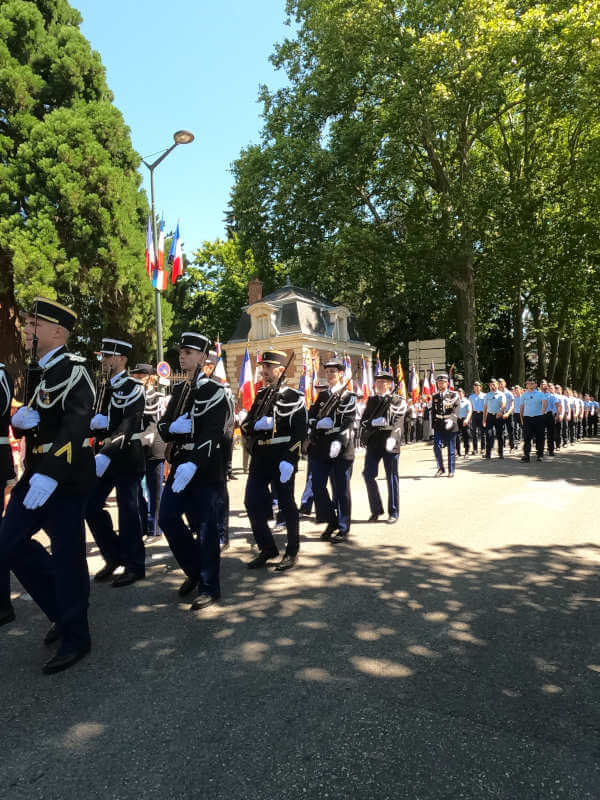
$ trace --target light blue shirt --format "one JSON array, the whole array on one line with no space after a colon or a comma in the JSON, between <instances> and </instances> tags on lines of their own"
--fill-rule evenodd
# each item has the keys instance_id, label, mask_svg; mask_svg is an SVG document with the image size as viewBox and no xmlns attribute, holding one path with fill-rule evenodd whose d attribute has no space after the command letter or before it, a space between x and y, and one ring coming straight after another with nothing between
<instances>
[{"instance_id":1,"label":"light blue shirt","mask_svg":"<svg viewBox=\"0 0 600 800\"><path fill-rule=\"evenodd\" d=\"M479 395L472 393L468 398L471 404L472 408L474 412L482 412L484 407L485 398L484 394L480 392Z\"/></svg>"},{"instance_id":2,"label":"light blue shirt","mask_svg":"<svg viewBox=\"0 0 600 800\"><path fill-rule=\"evenodd\" d=\"M554 393L550 392L545 392L544 395L547 401L547 412L556 413L559 402L559 398Z\"/></svg>"},{"instance_id":3,"label":"light blue shirt","mask_svg":"<svg viewBox=\"0 0 600 800\"><path fill-rule=\"evenodd\" d=\"M521 397L520 395L518 396L514 396L514 413L518 415L520 413L521 403Z\"/></svg>"},{"instance_id":4,"label":"light blue shirt","mask_svg":"<svg viewBox=\"0 0 600 800\"><path fill-rule=\"evenodd\" d=\"M598 413L598 412L600 404L596 401L591 401L593 408L593 412L596 416Z\"/></svg>"},{"instance_id":5,"label":"light blue shirt","mask_svg":"<svg viewBox=\"0 0 600 800\"><path fill-rule=\"evenodd\" d=\"M43 356L39 360L39 366L43 368L48 364L55 354L63 345L58 346L60 347L55 348L48 352Z\"/></svg>"},{"instance_id":6,"label":"light blue shirt","mask_svg":"<svg viewBox=\"0 0 600 800\"><path fill-rule=\"evenodd\" d=\"M466 418L471 410L471 403L469 399L464 398L459 401L460 403L457 417L460 419Z\"/></svg>"},{"instance_id":7,"label":"light blue shirt","mask_svg":"<svg viewBox=\"0 0 600 800\"><path fill-rule=\"evenodd\" d=\"M514 400L514 396L512 392L507 389L504 391L504 395L506 400L505 412L507 412L510 408L511 404Z\"/></svg>"},{"instance_id":8,"label":"light blue shirt","mask_svg":"<svg viewBox=\"0 0 600 800\"><path fill-rule=\"evenodd\" d=\"M531 417L540 416L542 415L542 404L546 396L538 389L525 392L522 396L522 402L523 416Z\"/></svg>"},{"instance_id":9,"label":"light blue shirt","mask_svg":"<svg viewBox=\"0 0 600 800\"><path fill-rule=\"evenodd\" d=\"M485 403L487 406L487 410L489 414L496 414L502 410L502 406L505 399L503 392L497 390L488 392L485 396Z\"/></svg>"}]
</instances>

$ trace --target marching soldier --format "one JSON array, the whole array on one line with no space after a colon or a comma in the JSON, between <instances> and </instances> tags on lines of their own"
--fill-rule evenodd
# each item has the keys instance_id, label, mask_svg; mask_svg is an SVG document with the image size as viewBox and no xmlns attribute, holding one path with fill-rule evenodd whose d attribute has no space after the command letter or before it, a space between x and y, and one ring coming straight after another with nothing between
<instances>
[{"instance_id":1,"label":"marching soldier","mask_svg":"<svg viewBox=\"0 0 600 800\"><path fill-rule=\"evenodd\" d=\"M489 382L489 391L485 396L483 416L483 426L486 431L486 449L485 458L490 460L495 436L497 441L498 451L498 458L504 459L504 428L506 408L506 397L504 393L498 389L498 384L495 378L491 378Z\"/></svg>"},{"instance_id":2,"label":"marching soldier","mask_svg":"<svg viewBox=\"0 0 600 800\"><path fill-rule=\"evenodd\" d=\"M546 397L537 387L537 382L533 379L528 379L526 383L526 391L522 396L520 412L523 431L524 449L524 454L520 461L530 462L531 443L534 438L536 444L537 462L543 461L544 442L544 420L548 405Z\"/></svg>"},{"instance_id":3,"label":"marching soldier","mask_svg":"<svg viewBox=\"0 0 600 800\"><path fill-rule=\"evenodd\" d=\"M50 674L69 668L91 651L87 613L89 593L89 579L85 551L84 513L86 496L94 482L94 461L88 435L94 397L94 389L83 359L68 352L65 345L77 318L74 312L53 300L36 298L24 324L26 348L39 355L40 380L28 405L21 408L12 418L12 426L16 434L26 436L26 460L24 473L12 492L0 530L0 570L10 569L53 624L45 639L45 644L61 641L57 653L43 667L43 673ZM52 555L32 537L42 527L50 538Z\"/></svg>"},{"instance_id":4,"label":"marching soldier","mask_svg":"<svg viewBox=\"0 0 600 800\"><path fill-rule=\"evenodd\" d=\"M383 371L375 376L375 395L369 397L360 423L361 439L366 448L363 476L367 489L371 514L369 521L376 521L383 512L383 506L376 482L380 461L383 460L388 490L388 523L396 523L399 517L399 488L398 465L403 426L407 407L405 398L393 393L394 386L393 375L390 371Z\"/></svg>"},{"instance_id":5,"label":"marching soldier","mask_svg":"<svg viewBox=\"0 0 600 800\"><path fill-rule=\"evenodd\" d=\"M126 367L132 344L121 340L103 338L101 352L103 370L109 377L104 406L91 420L91 429L102 437L102 442L96 457L97 483L89 498L86 511L86 520L106 564L94 577L95 582L109 581L119 566L124 565L124 572L113 579L112 586L117 588L129 585L145 577L145 553L139 507L140 481L146 467L142 443L145 400L143 383L127 374ZM115 532L111 517L105 506L108 496L114 488L116 490L119 535Z\"/></svg>"},{"instance_id":6,"label":"marching soldier","mask_svg":"<svg viewBox=\"0 0 600 800\"><path fill-rule=\"evenodd\" d=\"M5 489L8 481L15 477L12 453L9 437L10 413L13 394L13 384L12 379L6 370L3 364L0 364L0 521L1 521L4 509ZM1 567L0 572L0 626L11 622L16 618L10 595L10 570Z\"/></svg>"},{"instance_id":7,"label":"marching soldier","mask_svg":"<svg viewBox=\"0 0 600 800\"><path fill-rule=\"evenodd\" d=\"M484 445L486 432L483 426L483 413L485 401L485 396L481 389L481 383L476 380L473 386L473 391L469 397L472 409L472 414L471 421L472 431L473 453L476 454L479 446L480 451L483 455L485 451Z\"/></svg>"},{"instance_id":8,"label":"marching soldier","mask_svg":"<svg viewBox=\"0 0 600 800\"><path fill-rule=\"evenodd\" d=\"M198 610L217 602L221 595L219 572L220 562L218 523L219 505L222 501L227 467L227 450L224 436L234 409L227 398L224 385L219 381L205 375L203 369L210 342L206 337L197 332L184 332L182 336L179 355L180 366L189 376L187 380L175 386L168 406L158 425L158 431L165 442L169 443L168 456L171 468L161 501L159 524L179 565L186 574L186 579L177 591L182 598L197 589L198 594L191 605L191 610ZM188 523L183 520L184 513Z\"/></svg>"},{"instance_id":9,"label":"marching soldier","mask_svg":"<svg viewBox=\"0 0 600 800\"><path fill-rule=\"evenodd\" d=\"M156 391L154 382L155 376L151 365L143 363L135 366L132 371L133 377L144 384L145 404L143 418L143 428L141 440L144 454L144 460L145 468L144 472L149 502L147 502L140 483L139 504L143 534L151 539L160 537L158 526L158 509L163 479L165 452L165 445L162 439L158 434L157 425L160 415L161 394Z\"/></svg>"},{"instance_id":10,"label":"marching soldier","mask_svg":"<svg viewBox=\"0 0 600 800\"><path fill-rule=\"evenodd\" d=\"M438 468L436 474L436 478L445 474L442 450L442 445L446 444L448 455L448 477L454 477L456 453L456 438L458 430L458 414L460 399L456 391L448 389L448 375L444 373L437 376L436 381L438 391L432 395L432 421L434 432L434 452Z\"/></svg>"},{"instance_id":11,"label":"marching soldier","mask_svg":"<svg viewBox=\"0 0 600 800\"><path fill-rule=\"evenodd\" d=\"M345 364L336 356L325 364L325 373L329 388L319 393L317 400L311 407L309 413L309 427L310 433L308 453L312 466L312 483L318 522L327 521L327 527L321 535L321 539L339 542L347 539L351 522L351 506L350 483L354 459L353 428L357 407L356 394L347 389L344 382ZM327 483L331 477L333 488L333 500L328 496Z\"/></svg>"},{"instance_id":12,"label":"marching soldier","mask_svg":"<svg viewBox=\"0 0 600 800\"><path fill-rule=\"evenodd\" d=\"M242 426L251 454L249 473L245 495L245 504L259 554L247 564L249 569L264 567L268 561L276 558L279 552L268 524L273 512L270 485L274 489L278 502L279 515L287 530L287 543L284 555L275 568L278 572L294 567L299 549L299 514L294 495L294 479L302 444L307 434L307 417L304 394L282 382L275 398L273 407L264 409L265 393L275 387L284 372L287 358L286 353L279 351L267 351L262 354L261 367L263 386L259 391ZM261 414L261 409L268 413Z\"/></svg>"},{"instance_id":13,"label":"marching soldier","mask_svg":"<svg viewBox=\"0 0 600 800\"><path fill-rule=\"evenodd\" d=\"M472 406L470 400L465 397L465 393L463 388L458 388L458 390L460 400L458 414L458 433L456 441L456 447L457 455L461 457L461 442L464 449L464 457L469 456L469 448L471 429Z\"/></svg>"}]
</instances>

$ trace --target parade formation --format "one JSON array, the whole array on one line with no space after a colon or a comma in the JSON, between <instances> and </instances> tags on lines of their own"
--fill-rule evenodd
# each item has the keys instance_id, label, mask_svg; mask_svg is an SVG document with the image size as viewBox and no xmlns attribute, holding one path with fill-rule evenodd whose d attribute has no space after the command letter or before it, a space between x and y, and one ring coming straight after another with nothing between
<instances>
[{"instance_id":1,"label":"parade formation","mask_svg":"<svg viewBox=\"0 0 600 800\"><path fill-rule=\"evenodd\" d=\"M382 460L387 484L387 524L397 524L401 518L399 457L402 444L415 439L407 423L416 407L423 414L422 435L430 434L439 478L456 476L458 459L504 457L522 444L522 461L531 462L533 444L537 462L598 433L598 400L548 382L528 379L525 390L490 376L486 394L477 380L468 396L445 372L437 375L433 394L406 399L391 370L382 368L374 375L374 393L362 404L347 380L345 362L334 353L324 365L325 383L308 409L304 392L289 385L286 378L294 356L275 348L261 353L262 386L247 413L237 410L229 385L216 373L217 354L200 330L182 333L178 359L186 379L175 385L168 400L155 389L151 364L138 364L127 370L132 344L106 336L100 345L101 369L96 384L84 359L68 351L68 339L78 319L72 310L57 301L37 297L23 317L24 344L31 355L24 379L24 403L12 415L13 381L4 367L0 365L0 482L3 490L15 477L9 434L26 441L24 470L12 489L0 528L0 625L15 620L10 591L11 571L51 622L44 643L59 645L42 670L49 675L73 666L91 651L88 611L90 588L85 546L86 523L105 562L93 582L123 588L145 577L145 542L163 534L185 578L177 595L194 595L189 608L198 611L220 600L220 552L229 546L227 480L233 477L231 463L234 431L237 422L250 460L244 502L258 553L247 562L248 570L262 569L272 562L277 572L295 567L301 546L300 513L294 494L299 459L307 458L307 482L300 509L307 514L314 503L316 521L324 526L319 538L338 545L349 538L352 523L351 478L357 448L364 448L363 476L371 514L368 521L376 522L385 510L376 481ZM273 535L274 506L278 525L287 535L285 552L280 554ZM106 506L112 491L116 495L118 531ZM50 552L33 536L42 529L50 539Z\"/></svg>"}]
</instances>

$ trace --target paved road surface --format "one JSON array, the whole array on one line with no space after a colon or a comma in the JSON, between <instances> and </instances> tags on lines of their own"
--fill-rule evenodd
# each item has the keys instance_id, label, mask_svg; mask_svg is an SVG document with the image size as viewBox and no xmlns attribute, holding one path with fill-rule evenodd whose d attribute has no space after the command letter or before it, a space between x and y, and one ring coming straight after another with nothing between
<instances>
[{"instance_id":1,"label":"paved road surface","mask_svg":"<svg viewBox=\"0 0 600 800\"><path fill-rule=\"evenodd\" d=\"M455 479L435 479L430 447L419 445L404 449L401 459L401 524L369 524L359 458L355 465L352 539L337 547L318 540L319 527L305 521L299 568L285 574L247 572L251 536L242 508L243 476L232 484L232 547L223 558L223 602L194 615L175 593L182 579L163 540L149 549L153 561L146 580L126 589L92 586L93 655L71 670L48 678L39 671L48 654L41 641L48 624L34 604L15 589L17 622L0 630L1 795L5 800L71 798L240 800L356 797L380 800L593 799L600 798L600 490L600 441L571 448L553 460L525 465L515 458L461 462ZM90 569L96 571L102 562L90 543Z\"/></svg>"}]
</instances>

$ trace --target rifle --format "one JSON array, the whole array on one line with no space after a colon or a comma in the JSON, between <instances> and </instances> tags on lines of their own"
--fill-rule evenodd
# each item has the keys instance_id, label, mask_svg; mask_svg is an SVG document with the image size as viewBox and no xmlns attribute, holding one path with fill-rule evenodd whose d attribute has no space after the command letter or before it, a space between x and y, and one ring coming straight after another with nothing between
<instances>
[{"instance_id":1,"label":"rifle","mask_svg":"<svg viewBox=\"0 0 600 800\"><path fill-rule=\"evenodd\" d=\"M38 345L39 341L36 330L34 329L29 361L26 370L25 376L24 405L31 407L38 386L40 382L43 371L39 364L38 355ZM37 325L37 317L36 319L36 327Z\"/></svg>"},{"instance_id":2,"label":"rifle","mask_svg":"<svg viewBox=\"0 0 600 800\"><path fill-rule=\"evenodd\" d=\"M184 382L175 407L171 421L175 421L179 417L189 412L193 405L193 388L197 381L199 375L202 371L202 366L198 364L191 379L187 378ZM165 447L165 459L170 465L172 462L172 457L174 446L179 443L170 440Z\"/></svg>"},{"instance_id":3,"label":"rifle","mask_svg":"<svg viewBox=\"0 0 600 800\"><path fill-rule=\"evenodd\" d=\"M315 419L315 425L310 428L309 433L309 441L314 442L319 432L316 428L316 423L326 417L333 418L341 401L343 395L346 389L346 385L345 383L336 391L331 393L330 397L327 400L321 407Z\"/></svg>"},{"instance_id":4,"label":"rifle","mask_svg":"<svg viewBox=\"0 0 600 800\"><path fill-rule=\"evenodd\" d=\"M265 389L260 401L251 415L249 414L244 424L247 432L244 438L244 445L247 451L251 454L255 443L258 437L254 430L254 425L258 420L264 416L271 416L276 402L278 393L282 384L288 369L295 357L295 353L292 352L277 382Z\"/></svg>"},{"instance_id":5,"label":"rifle","mask_svg":"<svg viewBox=\"0 0 600 800\"><path fill-rule=\"evenodd\" d=\"M393 394L390 394L377 396L378 403L374 404L371 412L369 416L361 420L360 427L360 439L359 439L361 446L366 446L367 443L374 431L366 429L367 424L379 417L387 417L388 412L393 398Z\"/></svg>"},{"instance_id":6,"label":"rifle","mask_svg":"<svg viewBox=\"0 0 600 800\"><path fill-rule=\"evenodd\" d=\"M97 389L96 400L93 411L93 415L100 414L107 415L108 409L108 397L112 372L112 368L111 366L106 374L101 368L96 385L100 387Z\"/></svg>"}]
</instances>

